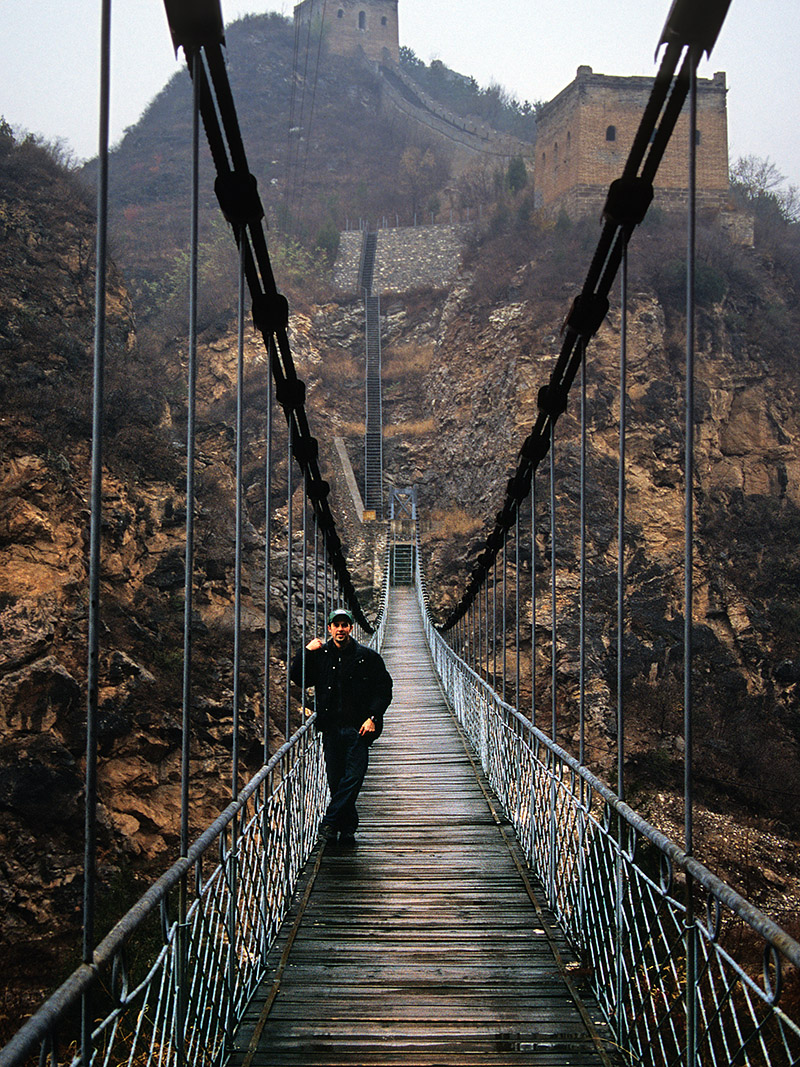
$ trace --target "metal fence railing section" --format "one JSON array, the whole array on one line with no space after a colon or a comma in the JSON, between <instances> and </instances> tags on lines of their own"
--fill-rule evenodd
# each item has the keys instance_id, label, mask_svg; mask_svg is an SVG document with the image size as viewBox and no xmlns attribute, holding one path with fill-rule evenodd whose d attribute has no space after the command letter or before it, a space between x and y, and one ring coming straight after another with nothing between
<instances>
[{"instance_id":1,"label":"metal fence railing section","mask_svg":"<svg viewBox=\"0 0 800 1067\"><path fill-rule=\"evenodd\" d=\"M418 565L416 581L427 636L436 669L453 711L469 738L559 922L590 975L592 988L619 1044L636 1064L783 1067L800 1062L800 1026L780 1006L783 972L800 966L800 946L770 919L637 814L604 783L531 723L453 650L431 620L422 572ZM753 957L764 961L761 976L748 965ZM689 897L697 901L695 922L689 923ZM695 967L686 967L690 953L695 956Z\"/></svg>"},{"instance_id":2,"label":"metal fence railing section","mask_svg":"<svg viewBox=\"0 0 800 1067\"><path fill-rule=\"evenodd\" d=\"M92 965L79 968L0 1052L2 1067L30 1062L32 1057L51 1064L81 1064L80 1007L85 994L91 991L92 1017L90 1037L93 1064L209 1065L222 1063L242 1013L265 972L266 958L288 910L299 875L313 849L327 801L327 786L321 742L315 731L313 714L239 793L238 797L126 914L95 949ZM382 646L390 584L384 580L378 626L370 637L358 630L358 637L378 649ZM185 917L179 921L183 893Z\"/></svg>"}]
</instances>

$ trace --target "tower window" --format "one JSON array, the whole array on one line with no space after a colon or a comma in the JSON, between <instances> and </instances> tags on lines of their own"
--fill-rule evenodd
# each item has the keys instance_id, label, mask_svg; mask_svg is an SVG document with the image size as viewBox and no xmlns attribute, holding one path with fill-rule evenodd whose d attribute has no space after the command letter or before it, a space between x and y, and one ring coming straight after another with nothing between
<instances>
[{"instance_id":1,"label":"tower window","mask_svg":"<svg viewBox=\"0 0 800 1067\"><path fill-rule=\"evenodd\" d=\"M340 8L337 12L337 18L342 19L344 15L344 11Z\"/></svg>"},{"instance_id":2,"label":"tower window","mask_svg":"<svg viewBox=\"0 0 800 1067\"><path fill-rule=\"evenodd\" d=\"M607 142L616 142L616 127L613 125L608 125L606 132L606 136L605 138Z\"/></svg>"},{"instance_id":3,"label":"tower window","mask_svg":"<svg viewBox=\"0 0 800 1067\"><path fill-rule=\"evenodd\" d=\"M386 16L381 17L381 24L382 26L386 26L388 21Z\"/></svg>"},{"instance_id":4,"label":"tower window","mask_svg":"<svg viewBox=\"0 0 800 1067\"><path fill-rule=\"evenodd\" d=\"M360 30L366 30L366 15L365 11L360 11L358 18L358 25Z\"/></svg>"}]
</instances>

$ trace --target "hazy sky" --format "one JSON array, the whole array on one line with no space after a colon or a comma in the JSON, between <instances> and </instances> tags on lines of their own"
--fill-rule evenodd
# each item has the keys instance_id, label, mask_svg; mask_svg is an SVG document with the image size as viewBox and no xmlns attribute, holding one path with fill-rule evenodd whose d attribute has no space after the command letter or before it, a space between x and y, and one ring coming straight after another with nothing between
<instances>
[{"instance_id":1,"label":"hazy sky","mask_svg":"<svg viewBox=\"0 0 800 1067\"><path fill-rule=\"evenodd\" d=\"M457 71L474 76L481 86L497 80L521 100L548 100L572 80L578 65L587 64L599 73L652 75L656 68L654 53L671 0L494 0L491 4L474 0L399 0L400 40L427 62L437 57ZM14 127L64 140L80 159L96 154L99 0L0 0L0 114ZM734 0L710 60L704 60L700 72L704 78L719 70L727 71L730 160L747 153L770 158L791 184L800 187L800 24L794 0ZM112 140L117 140L179 66L172 50L162 0L113 0ZM290 16L294 4L280 0L221 0L226 24L247 13L274 11Z\"/></svg>"}]
</instances>

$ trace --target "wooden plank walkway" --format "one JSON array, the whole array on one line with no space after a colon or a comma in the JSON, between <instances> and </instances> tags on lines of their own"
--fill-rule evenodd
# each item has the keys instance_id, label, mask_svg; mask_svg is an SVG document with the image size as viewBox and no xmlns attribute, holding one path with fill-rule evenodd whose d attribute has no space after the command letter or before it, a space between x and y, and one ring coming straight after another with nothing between
<instances>
[{"instance_id":1,"label":"wooden plank walkway","mask_svg":"<svg viewBox=\"0 0 800 1067\"><path fill-rule=\"evenodd\" d=\"M330 844L314 856L271 959L277 968L293 925L296 932L272 1007L264 1011L265 999L275 992L275 972L270 973L250 1007L235 1041L232 1067L347 1065L522 1065L581 1067L613 1062L592 1037L586 1023L594 1018L595 1036L607 1032L591 1004L577 1002L564 975L575 968L563 939L554 936L547 909L531 902L509 830L487 801L486 785L477 774L435 678L413 590L394 589L383 655L396 684L383 735L372 750L370 767L359 805L362 820L356 850L340 851Z\"/></svg>"}]
</instances>

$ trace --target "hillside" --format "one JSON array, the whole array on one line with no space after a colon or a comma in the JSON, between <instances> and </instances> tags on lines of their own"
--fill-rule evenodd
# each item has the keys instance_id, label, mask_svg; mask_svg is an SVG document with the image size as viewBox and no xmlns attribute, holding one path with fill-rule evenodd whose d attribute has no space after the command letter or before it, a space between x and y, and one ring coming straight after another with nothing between
<instances>
[{"instance_id":1,"label":"hillside","mask_svg":"<svg viewBox=\"0 0 800 1067\"><path fill-rule=\"evenodd\" d=\"M0 798L5 1013L9 1027L74 961L80 886L82 716L85 665L89 370L92 338L92 213L82 181L34 142L16 144L4 130L0 139L0 344L3 348L0 492ZM797 546L800 500L797 352L800 270L797 229L764 215L754 250L735 247L712 219L701 226L698 519L698 854L787 926L797 914L800 769L800 677ZM116 260L110 304L101 765L103 922L110 921L175 854L180 659L174 651L182 615L184 327L188 80L179 73L117 148L112 169ZM383 301L385 461L389 484L418 486L435 607L443 614L452 606L489 528L559 344L559 328L596 238L596 223L550 226L535 216L528 193L499 189L485 227L474 235L458 277L447 290L410 290ZM629 795L655 823L680 837L680 680L682 487L674 469L682 448L678 390L682 363L682 224L653 211L632 248L630 501ZM355 461L363 442L363 315L359 301L336 296L311 249L324 227L356 212L389 213L409 200L401 166L406 149L427 150L378 113L373 75L332 61L320 71L297 232L306 244L276 255L276 271L290 301L292 344L315 425L342 434ZM229 756L232 448L235 330L230 292L215 250L232 266L231 237L218 223L206 163L200 432L202 529L198 557L198 681L204 692L195 751L195 831L226 797ZM592 679L588 762L606 777L613 776L614 586L618 308L614 306L590 353L590 665ZM293 40L286 20L266 16L242 20L228 30L228 51L244 134L270 220L280 217L290 101ZM563 421L558 462L567 475L557 504L565 525L576 507L576 423L573 403ZM564 643L559 652L559 742L574 749L576 664ZM248 529L263 535L262 437L253 432L245 476ZM259 670L253 666L243 679L247 769L258 765ZM246 558L248 650L258 645L258 625L248 611L260 594L255 549ZM522 566L546 585L547 523ZM349 518L345 529L363 582L372 575L357 550L358 526ZM575 631L575 597L565 581L563 638ZM560 560L574 573L578 553L574 536L566 535ZM445 186L446 161L430 171L433 192ZM261 350L248 332L247 367L256 367ZM324 453L325 476L336 482L337 460ZM345 514L346 497L335 485L334 504ZM23 1000L10 991L29 983Z\"/></svg>"},{"instance_id":2,"label":"hillside","mask_svg":"<svg viewBox=\"0 0 800 1067\"><path fill-rule=\"evenodd\" d=\"M226 56L244 140L269 223L312 244L326 227L343 228L346 220L399 208L400 196L395 179L406 142L379 112L377 77L367 68L331 56L305 80L295 75L294 32L290 21L276 15L244 17L226 29ZM113 152L110 167L110 193L118 258L128 272L135 304L145 314L169 294L169 273L186 245L188 229L187 211L190 165L191 84L181 56L175 75ZM202 238L213 243L218 212L208 157L203 152ZM90 163L85 174L91 181L94 167Z\"/></svg>"},{"instance_id":3,"label":"hillside","mask_svg":"<svg viewBox=\"0 0 800 1067\"><path fill-rule=\"evenodd\" d=\"M395 220L409 226L417 214L423 218L493 203L504 181L493 163L477 162L454 173L452 146L382 104L381 79L369 64L320 52L317 58L297 52L292 22L275 14L242 18L227 28L225 54L244 141L278 254L291 272L298 246L310 253L324 274L335 256L339 232L364 220ZM124 271L140 323L170 303L179 280L187 241L190 161L190 79L181 61L174 76L112 152L110 164L110 197L116 259ZM428 67L405 49L403 69L429 97L458 113L476 111L478 120L531 139L535 134L534 107L509 97L499 85L483 89L435 61ZM207 256L218 259L220 243L227 247L227 234L221 233L210 162L205 150L201 154L201 236ZM216 297L214 278L207 278L212 306ZM95 176L92 162L83 171L89 183Z\"/></svg>"}]
</instances>

